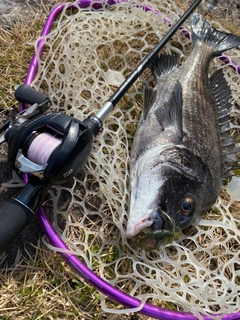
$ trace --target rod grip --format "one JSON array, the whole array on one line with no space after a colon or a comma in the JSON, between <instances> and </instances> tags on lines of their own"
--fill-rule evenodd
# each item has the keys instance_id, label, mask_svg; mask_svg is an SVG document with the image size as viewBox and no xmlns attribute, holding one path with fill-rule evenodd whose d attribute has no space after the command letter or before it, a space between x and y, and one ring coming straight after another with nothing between
<instances>
[{"instance_id":1,"label":"rod grip","mask_svg":"<svg viewBox=\"0 0 240 320\"><path fill-rule=\"evenodd\" d=\"M39 105L46 103L49 99L48 96L34 89L30 86L26 84L22 84L16 89L15 94L15 98L20 102L32 105L36 103Z\"/></svg>"},{"instance_id":2,"label":"rod grip","mask_svg":"<svg viewBox=\"0 0 240 320\"><path fill-rule=\"evenodd\" d=\"M14 198L10 198L0 210L0 254L5 251L10 244L12 244L15 239L31 221L34 216L33 211Z\"/></svg>"}]
</instances>

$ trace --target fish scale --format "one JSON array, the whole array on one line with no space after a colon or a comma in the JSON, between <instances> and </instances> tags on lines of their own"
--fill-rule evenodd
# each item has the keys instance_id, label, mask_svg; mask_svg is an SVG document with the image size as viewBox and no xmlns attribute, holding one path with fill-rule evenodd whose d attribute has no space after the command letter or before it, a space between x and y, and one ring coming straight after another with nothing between
<instances>
[{"instance_id":1,"label":"fish scale","mask_svg":"<svg viewBox=\"0 0 240 320\"><path fill-rule=\"evenodd\" d=\"M131 194L130 209L126 233L129 238L143 232L146 232L146 241L150 239L151 246L154 238L156 246L166 233L169 239L179 238L179 231L198 221L204 211L209 210L216 200L223 181L228 175L230 170L240 165L237 156L238 149L230 135L229 112L231 105L229 101L231 94L230 89L221 71L217 71L209 78L209 66L211 61L215 56L240 44L240 37L227 33L220 32L210 25L207 21L203 21L201 15L194 13L191 18L193 49L186 61L180 67L179 63L180 58L176 56L161 55L153 61L150 68L156 80L155 88L147 86L144 91L144 105L143 110L134 139L131 154Z\"/></svg>"},{"instance_id":2,"label":"fish scale","mask_svg":"<svg viewBox=\"0 0 240 320\"><path fill-rule=\"evenodd\" d=\"M192 56L189 60L189 64L184 66L182 73L187 75L181 83L183 88L183 98L185 102L183 105L183 126L186 133L186 147L192 150L194 155L199 156L203 161L203 162L208 164L212 175L213 188L216 189L216 193L219 194L219 180L223 171L223 162L218 160L221 158L220 139L220 133L218 127L218 116L216 109L215 100L209 86L208 71L210 60L205 57L210 54L197 46L194 50L202 50L206 53L196 57ZM188 65L192 65L192 60L195 60L198 59L197 64L194 65L195 69L189 68ZM194 95L188 93L193 91L196 90L198 94ZM186 72L186 69L190 69L190 71Z\"/></svg>"}]
</instances>

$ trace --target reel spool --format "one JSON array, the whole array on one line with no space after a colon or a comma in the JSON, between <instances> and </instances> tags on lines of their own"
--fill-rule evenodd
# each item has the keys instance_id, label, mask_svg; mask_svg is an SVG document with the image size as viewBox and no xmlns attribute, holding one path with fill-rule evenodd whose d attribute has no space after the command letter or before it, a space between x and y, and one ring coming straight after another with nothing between
<instances>
[{"instance_id":1,"label":"reel spool","mask_svg":"<svg viewBox=\"0 0 240 320\"><path fill-rule=\"evenodd\" d=\"M55 149L61 144L62 140L55 137L48 133L44 133L38 134L35 133L27 152L27 158L33 162L43 166L47 165L48 161L49 158Z\"/></svg>"}]
</instances>

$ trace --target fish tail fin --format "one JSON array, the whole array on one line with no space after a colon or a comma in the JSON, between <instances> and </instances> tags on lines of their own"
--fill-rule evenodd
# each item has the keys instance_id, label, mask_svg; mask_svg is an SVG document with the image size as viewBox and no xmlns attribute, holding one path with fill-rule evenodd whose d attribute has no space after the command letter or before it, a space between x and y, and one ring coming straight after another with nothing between
<instances>
[{"instance_id":1,"label":"fish tail fin","mask_svg":"<svg viewBox=\"0 0 240 320\"><path fill-rule=\"evenodd\" d=\"M214 51L213 55L215 56L223 52L240 45L240 37L236 35L229 33L219 31L209 24L209 22L205 20L202 20L202 16L201 15L197 13L193 13L191 17L192 35L192 40L194 45L197 41L199 41L204 42L210 46L214 47Z\"/></svg>"}]
</instances>

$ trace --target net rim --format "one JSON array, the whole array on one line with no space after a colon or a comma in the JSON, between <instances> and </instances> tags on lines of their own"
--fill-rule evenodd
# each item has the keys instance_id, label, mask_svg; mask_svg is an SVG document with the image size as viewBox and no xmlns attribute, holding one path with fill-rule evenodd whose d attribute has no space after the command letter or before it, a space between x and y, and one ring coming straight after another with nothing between
<instances>
[{"instance_id":1,"label":"net rim","mask_svg":"<svg viewBox=\"0 0 240 320\"><path fill-rule=\"evenodd\" d=\"M51 224L46 215L42 207L36 212L36 217L42 229L53 246L57 249L62 249L63 252L56 250L58 253L73 270L89 284L96 288L97 290L111 299L119 303L125 307L134 309L139 307L142 303L140 300L129 295L116 288L98 276L77 258L74 254L66 253L71 250L66 245ZM143 314L161 320L170 320L176 318L176 319L197 320L196 316L190 313L170 310L158 307L148 303L144 303L141 310L137 311ZM40 36L44 36L48 35L56 18L64 9L67 5L67 9L72 9L77 8L72 2L62 2L54 7L49 14ZM120 1L115 0L100 0L96 2L93 0L83 0L76 2L80 9L87 8L94 3L96 9L101 8L105 5L113 5ZM24 83L30 85L34 79L37 71L38 63L38 58L36 52L32 57ZM239 312L228 314L222 317L222 320L236 320L240 318L240 310ZM44 49L44 39L41 39L38 43L39 55L41 55ZM28 175L23 173L23 179L25 183L28 181ZM150 10L156 12L149 6L143 6L146 11ZM212 318L202 315L203 320L211 320ZM19 110L22 111L25 107L24 105L20 104ZM240 66L236 66L236 70L240 75ZM121 4L123 2L129 2L129 0L120 0ZM171 24L170 20L166 18L167 23ZM221 58L226 61L227 57L225 56ZM182 29L183 33L188 31ZM186 33L186 37L190 35ZM215 316L219 317L220 315Z\"/></svg>"}]
</instances>

